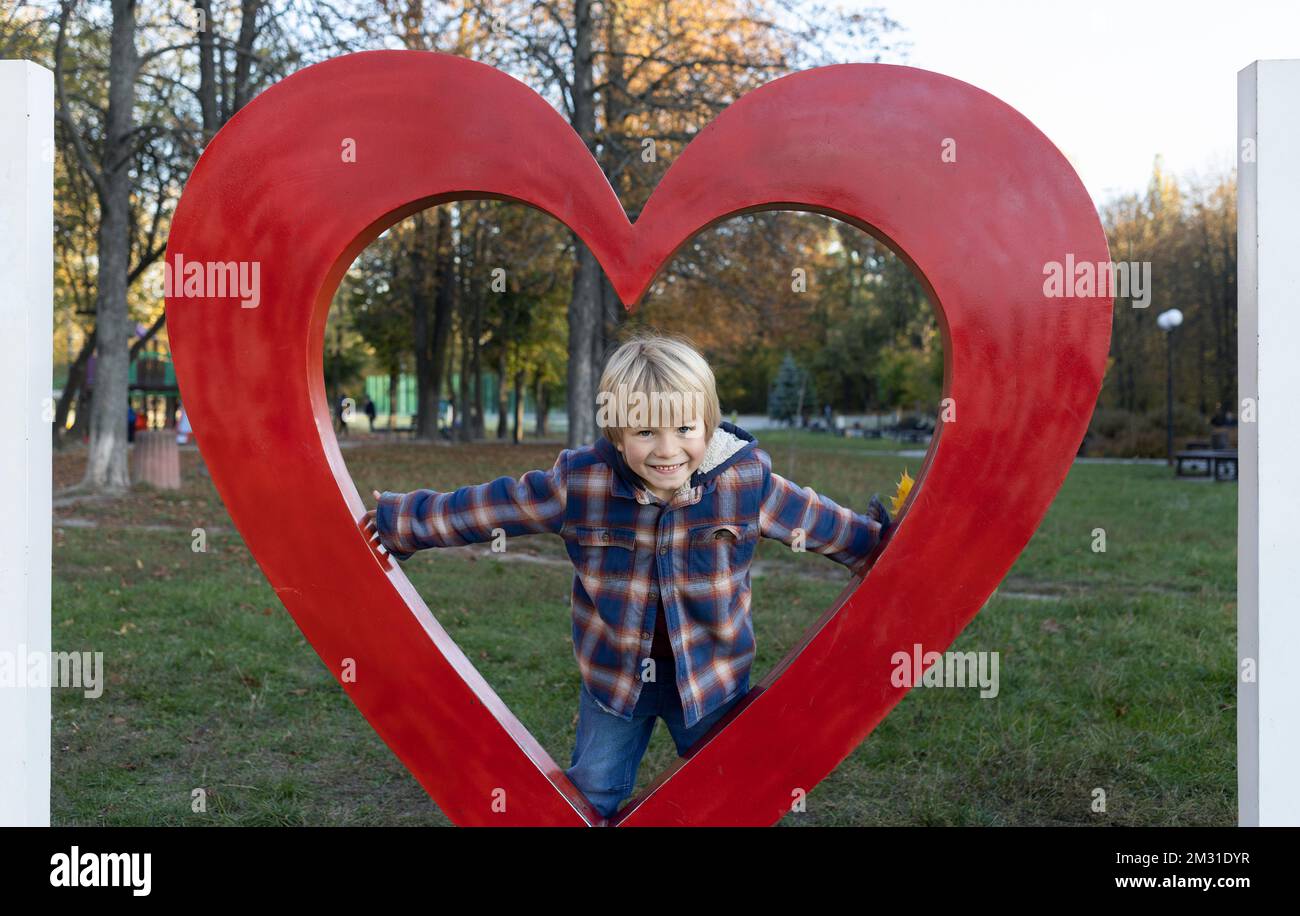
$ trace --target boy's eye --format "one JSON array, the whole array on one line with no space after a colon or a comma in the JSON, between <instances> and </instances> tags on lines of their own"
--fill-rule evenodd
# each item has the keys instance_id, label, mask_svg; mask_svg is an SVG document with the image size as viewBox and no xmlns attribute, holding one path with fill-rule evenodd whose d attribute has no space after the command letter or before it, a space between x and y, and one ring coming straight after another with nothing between
<instances>
[{"instance_id":1,"label":"boy's eye","mask_svg":"<svg viewBox=\"0 0 1300 916\"><path fill-rule=\"evenodd\" d=\"M682 433L688 433L694 431L694 425L686 425L678 427L678 431ZM645 435L649 435L653 433L653 430L644 429L637 432L636 435L640 436Z\"/></svg>"}]
</instances>

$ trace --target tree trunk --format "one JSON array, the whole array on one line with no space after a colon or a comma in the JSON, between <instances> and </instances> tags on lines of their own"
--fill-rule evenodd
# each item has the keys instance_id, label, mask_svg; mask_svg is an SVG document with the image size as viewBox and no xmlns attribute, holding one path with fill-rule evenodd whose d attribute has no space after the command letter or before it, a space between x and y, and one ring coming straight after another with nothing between
<instances>
[{"instance_id":1,"label":"tree trunk","mask_svg":"<svg viewBox=\"0 0 1300 916\"><path fill-rule=\"evenodd\" d=\"M388 418L388 428L390 433L394 432L396 428L396 420L397 402L399 379L399 368L393 368L389 374L388 401L389 405Z\"/></svg>"},{"instance_id":2,"label":"tree trunk","mask_svg":"<svg viewBox=\"0 0 1300 916\"><path fill-rule=\"evenodd\" d=\"M606 76L607 88L601 95L604 113L604 136L601 148L603 153L602 168L621 202L628 184L624 163L628 161L630 151L622 137L628 130L628 82L625 72L626 62L624 37L628 30L622 19L620 4L611 3L604 6L606 46L609 50ZM600 269L601 315L593 350L593 366L597 381L606 359L617 341L619 330L627 313L608 277ZM629 215L634 221L638 214L633 213Z\"/></svg>"},{"instance_id":3,"label":"tree trunk","mask_svg":"<svg viewBox=\"0 0 1300 916\"><path fill-rule=\"evenodd\" d=\"M464 442L470 442L472 437L470 413L469 382L470 365L469 360L470 335L462 330L460 352L460 369L458 383L458 397L459 441ZM462 319L462 325L467 324Z\"/></svg>"},{"instance_id":4,"label":"tree trunk","mask_svg":"<svg viewBox=\"0 0 1300 916\"><path fill-rule=\"evenodd\" d=\"M415 437L422 440L431 440L436 436L438 395L433 363L431 307L433 297L429 295L429 287L425 258L428 248L427 220L422 211L412 217L413 228L410 251L407 260L410 272L409 286L412 309L412 329L414 341L417 387L419 394L415 424Z\"/></svg>"},{"instance_id":5,"label":"tree trunk","mask_svg":"<svg viewBox=\"0 0 1300 916\"><path fill-rule=\"evenodd\" d=\"M597 342L603 315L599 265L585 244L574 234L576 259L571 297L568 310L569 344L567 407L569 421L567 447L574 448L593 442L596 437L595 370L594 366ZM595 104L593 78L593 29L590 0L575 0L574 62L575 66L573 93L574 128L595 156Z\"/></svg>"},{"instance_id":6,"label":"tree trunk","mask_svg":"<svg viewBox=\"0 0 1300 916\"><path fill-rule=\"evenodd\" d=\"M456 375L456 352L454 348L454 338L450 338L446 363L445 390L452 409L451 421L453 424L460 415L460 406ZM452 430L448 426L447 433L448 438L452 438Z\"/></svg>"},{"instance_id":7,"label":"tree trunk","mask_svg":"<svg viewBox=\"0 0 1300 916\"><path fill-rule=\"evenodd\" d=\"M522 440L522 432L524 420L524 404L525 372L522 368L516 372L514 379L514 393L515 397L513 431L513 442L519 444Z\"/></svg>"},{"instance_id":8,"label":"tree trunk","mask_svg":"<svg viewBox=\"0 0 1300 916\"><path fill-rule=\"evenodd\" d=\"M594 366L597 382L606 360L617 344L619 331L626 317L626 310L612 284L602 270L600 275L602 320L600 324L601 334L595 352Z\"/></svg>"},{"instance_id":9,"label":"tree trunk","mask_svg":"<svg viewBox=\"0 0 1300 916\"><path fill-rule=\"evenodd\" d=\"M97 359L88 462L82 486L95 492L121 493L129 490L126 423L129 368L127 292L129 265L133 111L138 63L135 41L135 0L112 0L113 19L110 42L109 97L102 157L101 223L99 229L96 316Z\"/></svg>"},{"instance_id":10,"label":"tree trunk","mask_svg":"<svg viewBox=\"0 0 1300 916\"><path fill-rule=\"evenodd\" d=\"M241 0L241 11L240 32L236 52L233 94L233 105L228 106L225 116L226 121L250 100L251 94L250 78L253 58L252 49L258 33L256 21L264 0ZM276 15L273 11L272 18Z\"/></svg>"},{"instance_id":11,"label":"tree trunk","mask_svg":"<svg viewBox=\"0 0 1300 916\"><path fill-rule=\"evenodd\" d=\"M549 394L546 383L542 380L539 373L536 383L535 404L535 423L536 435L540 438L546 438L548 430L548 398Z\"/></svg>"},{"instance_id":12,"label":"tree trunk","mask_svg":"<svg viewBox=\"0 0 1300 916\"><path fill-rule=\"evenodd\" d=\"M68 439L75 443L79 443L88 439L90 423L92 392L84 383L77 394L76 413L72 426L66 434Z\"/></svg>"},{"instance_id":13,"label":"tree trunk","mask_svg":"<svg viewBox=\"0 0 1300 916\"><path fill-rule=\"evenodd\" d=\"M473 437L479 439L486 438L484 410L484 390L482 370L482 323L484 307L483 299L476 289L473 305L473 331L471 345L471 374L473 382Z\"/></svg>"},{"instance_id":14,"label":"tree trunk","mask_svg":"<svg viewBox=\"0 0 1300 916\"><path fill-rule=\"evenodd\" d=\"M507 349L504 340L499 348L497 359L497 377L498 381L496 402L498 417L496 437L499 441L506 438L509 431L508 427L509 413L508 390L506 378L507 368Z\"/></svg>"},{"instance_id":15,"label":"tree trunk","mask_svg":"<svg viewBox=\"0 0 1300 916\"><path fill-rule=\"evenodd\" d=\"M62 449L73 430L65 431L69 411L74 395L77 399L77 415L74 428L85 428L83 406L86 372L90 356L95 346L96 336L94 330L87 336L79 353L69 370L68 377L58 402L53 425L53 448Z\"/></svg>"},{"instance_id":16,"label":"tree trunk","mask_svg":"<svg viewBox=\"0 0 1300 916\"><path fill-rule=\"evenodd\" d=\"M569 418L567 447L574 448L594 442L597 434L595 420L595 391L598 380L595 373L595 348L597 344L598 326L602 319L599 266L585 244L575 236L574 241L577 257L574 274L574 288L568 311L569 329L569 348L567 413Z\"/></svg>"},{"instance_id":17,"label":"tree trunk","mask_svg":"<svg viewBox=\"0 0 1300 916\"><path fill-rule=\"evenodd\" d=\"M215 25L212 14L211 0L195 0L194 5L201 14L203 27L198 33L199 63L200 78L198 92L203 132L203 142L206 144L221 125L217 97L217 87L215 57Z\"/></svg>"},{"instance_id":18,"label":"tree trunk","mask_svg":"<svg viewBox=\"0 0 1300 916\"><path fill-rule=\"evenodd\" d=\"M435 309L431 352L430 389L420 391L421 402L427 399L431 405L435 420L430 435L437 435L437 419L441 414L441 381L446 374L448 381L447 389L450 398L450 362L448 351L452 316L456 301L455 265L451 245L451 222L448 207L438 207L436 211L437 216L435 280L437 286L435 294Z\"/></svg>"}]
</instances>

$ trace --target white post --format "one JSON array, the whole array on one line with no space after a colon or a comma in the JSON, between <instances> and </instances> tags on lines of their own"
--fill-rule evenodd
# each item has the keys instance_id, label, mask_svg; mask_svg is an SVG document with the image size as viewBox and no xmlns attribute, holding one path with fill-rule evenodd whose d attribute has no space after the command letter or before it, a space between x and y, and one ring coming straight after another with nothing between
<instances>
[{"instance_id":1,"label":"white post","mask_svg":"<svg viewBox=\"0 0 1300 916\"><path fill-rule=\"evenodd\" d=\"M48 826L50 814L50 689L27 687L29 658L37 657L44 679L51 647L52 436L53 232L53 73L26 61L0 61L0 391L13 419L0 439L0 482L10 511L0 529L0 825Z\"/></svg>"},{"instance_id":2,"label":"white post","mask_svg":"<svg viewBox=\"0 0 1300 916\"><path fill-rule=\"evenodd\" d=\"M1300 531L1295 523L1300 501L1300 426L1290 414L1291 403L1300 391L1300 200L1300 60L1257 61L1238 73L1238 351L1239 367L1238 616L1238 758L1239 822L1241 826L1300 826L1300 612L1295 590L1295 565L1300 554Z\"/></svg>"}]
</instances>

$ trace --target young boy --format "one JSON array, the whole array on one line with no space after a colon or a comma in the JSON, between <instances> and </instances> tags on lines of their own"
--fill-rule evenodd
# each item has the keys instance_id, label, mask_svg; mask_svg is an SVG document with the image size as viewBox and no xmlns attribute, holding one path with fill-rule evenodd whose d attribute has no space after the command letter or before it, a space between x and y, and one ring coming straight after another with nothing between
<instances>
[{"instance_id":1,"label":"young boy","mask_svg":"<svg viewBox=\"0 0 1300 916\"><path fill-rule=\"evenodd\" d=\"M637 336L618 348L608 360L596 395L602 436L594 445L562 450L550 472L538 470L452 491L374 492L379 506L366 514L366 529L392 556L404 561L417 550L489 541L500 528L508 537L533 533L560 534L575 568L572 595L574 648L582 679L575 751L566 774L604 817L611 817L632 791L657 718L663 718L681 757L747 693L755 645L750 609L750 567L760 535L820 553L862 575L891 521L883 504L874 495L864 516L772 472L770 459L748 432L721 418L713 373L704 358L683 340L660 336Z\"/></svg>"}]
</instances>

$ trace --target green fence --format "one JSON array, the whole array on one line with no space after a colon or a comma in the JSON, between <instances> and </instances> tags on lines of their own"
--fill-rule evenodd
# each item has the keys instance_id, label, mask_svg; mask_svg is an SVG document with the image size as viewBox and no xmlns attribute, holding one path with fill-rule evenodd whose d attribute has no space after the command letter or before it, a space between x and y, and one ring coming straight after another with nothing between
<instances>
[{"instance_id":1,"label":"green fence","mask_svg":"<svg viewBox=\"0 0 1300 916\"><path fill-rule=\"evenodd\" d=\"M395 401L397 416L416 416L418 405L418 390L416 375L403 373L398 378ZM389 377L385 375L365 377L365 393L374 401L377 413L385 415L391 413L389 398ZM496 401L499 382L495 373L483 373L483 400L485 412L495 413ZM524 389L524 410L531 413L535 407L531 391ZM507 392L508 412L515 409L515 392L510 388ZM455 388L459 388L459 374L453 374L452 383ZM364 403L364 397L357 407Z\"/></svg>"}]
</instances>

